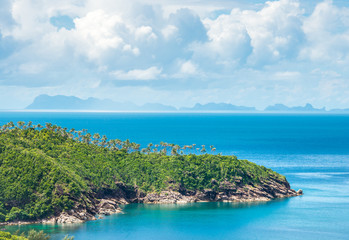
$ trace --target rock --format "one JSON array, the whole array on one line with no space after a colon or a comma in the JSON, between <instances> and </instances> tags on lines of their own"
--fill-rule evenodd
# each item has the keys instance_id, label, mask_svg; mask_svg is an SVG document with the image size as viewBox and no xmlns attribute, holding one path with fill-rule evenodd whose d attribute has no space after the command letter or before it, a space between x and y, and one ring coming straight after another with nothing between
<instances>
[{"instance_id":1,"label":"rock","mask_svg":"<svg viewBox=\"0 0 349 240\"><path fill-rule=\"evenodd\" d=\"M238 184L242 182L242 177L238 176L235 177L235 182Z\"/></svg>"},{"instance_id":2,"label":"rock","mask_svg":"<svg viewBox=\"0 0 349 240\"><path fill-rule=\"evenodd\" d=\"M284 198L302 195L303 191L300 189L296 191L290 188L289 183L285 180L278 178L269 178L258 184L254 183L244 184L242 177L236 177L230 182L226 180L218 182L214 179L210 180L212 184L215 185L214 189L194 190L185 189L182 185L178 184L178 188L170 188L164 191L146 194L135 187L129 187L122 183L116 183L118 188L112 191L104 189L99 197L106 193L113 194L100 199L96 196L84 199L76 205L74 209L62 212L60 215L49 219L43 219L36 221L31 221L25 222L19 221L10 224L54 223L79 223L91 220L95 220L97 215L99 220L103 215L108 215L121 212L118 203L126 204L134 202L141 203L166 204L178 204L194 202L220 201L225 202L241 202L264 201L269 201L276 198ZM0 223L0 226L9 223ZM171 182L172 186L177 183Z\"/></svg>"},{"instance_id":3,"label":"rock","mask_svg":"<svg viewBox=\"0 0 349 240\"><path fill-rule=\"evenodd\" d=\"M82 223L83 221L83 220L78 218L78 217L71 215L70 214L66 212L62 212L56 219L55 217L55 223L61 224L64 223Z\"/></svg>"},{"instance_id":4,"label":"rock","mask_svg":"<svg viewBox=\"0 0 349 240\"><path fill-rule=\"evenodd\" d=\"M219 185L218 184L217 180L213 179L211 179L211 184L215 185Z\"/></svg>"},{"instance_id":5,"label":"rock","mask_svg":"<svg viewBox=\"0 0 349 240\"><path fill-rule=\"evenodd\" d=\"M222 181L219 185L219 189L222 190L229 190L233 188L234 184L228 181Z\"/></svg>"},{"instance_id":6,"label":"rock","mask_svg":"<svg viewBox=\"0 0 349 240\"><path fill-rule=\"evenodd\" d=\"M102 199L98 205L97 208L98 208L98 212L99 214L108 215L115 213L121 212L121 210L119 208L117 202L116 204L116 200L106 199Z\"/></svg>"}]
</instances>

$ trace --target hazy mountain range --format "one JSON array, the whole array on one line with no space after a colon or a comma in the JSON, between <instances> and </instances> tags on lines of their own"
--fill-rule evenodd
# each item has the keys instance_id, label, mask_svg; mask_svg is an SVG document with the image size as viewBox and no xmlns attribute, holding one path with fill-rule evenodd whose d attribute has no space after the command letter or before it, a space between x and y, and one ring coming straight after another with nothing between
<instances>
[{"instance_id":1,"label":"hazy mountain range","mask_svg":"<svg viewBox=\"0 0 349 240\"><path fill-rule=\"evenodd\" d=\"M281 104L276 104L265 108L265 111L271 112L275 111L290 112L324 112L326 111L325 107L324 107L320 109L314 108L311 104L307 103L303 108L303 106L289 107L285 105Z\"/></svg>"},{"instance_id":2,"label":"hazy mountain range","mask_svg":"<svg viewBox=\"0 0 349 240\"><path fill-rule=\"evenodd\" d=\"M218 103L196 104L192 107L175 108L175 107L158 103L147 103L140 106L130 102L117 102L107 99L102 100L95 98L81 99L77 97L71 96L55 95L57 96L40 95L25 109L34 110L86 110L91 111L95 110L116 111L166 111L201 112L258 112L255 107L239 106L226 103ZM264 111L269 112L328 112L324 107L320 109L315 108L309 103L304 106L289 107L282 104L277 104L266 107ZM349 109L334 109L329 112L349 112Z\"/></svg>"},{"instance_id":3,"label":"hazy mountain range","mask_svg":"<svg viewBox=\"0 0 349 240\"><path fill-rule=\"evenodd\" d=\"M89 98L85 100L72 96L65 96L61 95L53 96L44 95L40 95L34 99L33 103L26 107L26 109L47 110L101 110L124 111L176 111L177 109L171 106L167 106L162 104L154 103L149 103L139 106L133 103L129 102L115 102L111 100L107 99L102 100L94 98Z\"/></svg>"}]
</instances>

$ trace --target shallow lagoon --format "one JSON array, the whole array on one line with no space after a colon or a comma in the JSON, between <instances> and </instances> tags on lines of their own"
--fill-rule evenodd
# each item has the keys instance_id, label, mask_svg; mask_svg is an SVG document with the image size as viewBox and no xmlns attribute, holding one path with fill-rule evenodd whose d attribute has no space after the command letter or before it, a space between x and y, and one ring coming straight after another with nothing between
<instances>
[{"instance_id":1,"label":"shallow lagoon","mask_svg":"<svg viewBox=\"0 0 349 240\"><path fill-rule=\"evenodd\" d=\"M252 114L137 114L115 113L45 113L1 112L0 117L0 125L9 121L30 120L36 123L50 122L71 128L81 129L85 128L93 132L99 132L111 138L129 139L142 144L164 141L182 144L213 145L224 154L235 154L241 159L247 159L270 168L285 175L294 189L303 188L304 196L264 203L241 204L233 203L200 203L180 205L152 205L134 204L123 206L124 214L113 215L100 220L77 225L35 225L30 227L40 229L52 234L54 239L59 239L66 234L74 235L76 239L232 239L349 239L349 115L300 115ZM7 229L14 231L20 227L14 226ZM20 230L25 230L29 226L21 226Z\"/></svg>"}]
</instances>

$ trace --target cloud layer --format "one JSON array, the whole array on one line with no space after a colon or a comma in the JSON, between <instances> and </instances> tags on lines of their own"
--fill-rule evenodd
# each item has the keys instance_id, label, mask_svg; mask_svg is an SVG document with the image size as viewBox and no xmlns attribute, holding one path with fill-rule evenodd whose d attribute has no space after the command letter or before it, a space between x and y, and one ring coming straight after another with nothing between
<instances>
[{"instance_id":1,"label":"cloud layer","mask_svg":"<svg viewBox=\"0 0 349 240\"><path fill-rule=\"evenodd\" d=\"M312 102L315 106L340 107L349 107L349 9L334 1L315 2L311 5L296 0L260 1L244 5L229 1L222 1L214 7L209 1L188 1L175 5L170 2L131 1L127 2L106 0L96 1L82 1L64 0L57 3L45 0L15 0L0 2L0 109L26 107L37 94L56 94L73 95L84 98L90 97L109 98L118 101L132 101L136 103L157 102L179 106L189 106L197 102L204 103L211 101L263 107L270 104L279 103L296 105Z\"/></svg>"}]
</instances>

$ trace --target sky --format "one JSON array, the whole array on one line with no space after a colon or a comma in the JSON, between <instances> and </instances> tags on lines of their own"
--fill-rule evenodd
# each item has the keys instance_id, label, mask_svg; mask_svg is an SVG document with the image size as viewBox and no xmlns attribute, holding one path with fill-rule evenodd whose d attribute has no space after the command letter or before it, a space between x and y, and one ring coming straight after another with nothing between
<instances>
[{"instance_id":1,"label":"sky","mask_svg":"<svg viewBox=\"0 0 349 240\"><path fill-rule=\"evenodd\" d=\"M316 107L337 108L349 108L349 2L345 0L304 1L294 0L265 1L255 0L171 0L138 0L85 0L0 0L0 109L21 109L29 105L39 94L76 96L85 99L91 97L140 104L157 102L177 107L192 106L196 103L221 102L247 106L254 106L260 109L278 103L294 106L310 103Z\"/></svg>"}]
</instances>

